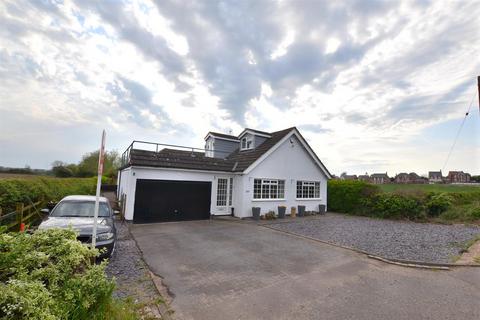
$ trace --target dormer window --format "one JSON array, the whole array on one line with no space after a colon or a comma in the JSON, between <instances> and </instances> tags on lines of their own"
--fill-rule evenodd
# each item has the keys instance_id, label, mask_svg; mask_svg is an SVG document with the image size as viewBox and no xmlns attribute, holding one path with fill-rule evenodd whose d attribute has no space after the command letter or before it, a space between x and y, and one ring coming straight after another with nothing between
<instances>
[{"instance_id":1,"label":"dormer window","mask_svg":"<svg viewBox=\"0 0 480 320\"><path fill-rule=\"evenodd\" d=\"M241 139L241 150L248 150L253 148L253 136L249 135L247 135Z\"/></svg>"},{"instance_id":2,"label":"dormer window","mask_svg":"<svg viewBox=\"0 0 480 320\"><path fill-rule=\"evenodd\" d=\"M208 157L214 157L214 143L213 139L208 139L205 146L205 156Z\"/></svg>"}]
</instances>

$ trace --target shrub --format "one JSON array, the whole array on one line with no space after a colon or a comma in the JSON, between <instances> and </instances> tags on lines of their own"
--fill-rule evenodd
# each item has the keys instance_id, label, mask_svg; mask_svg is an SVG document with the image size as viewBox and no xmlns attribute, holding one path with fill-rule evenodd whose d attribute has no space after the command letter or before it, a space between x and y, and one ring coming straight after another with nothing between
<instances>
[{"instance_id":1,"label":"shrub","mask_svg":"<svg viewBox=\"0 0 480 320\"><path fill-rule=\"evenodd\" d=\"M383 193L373 196L371 204L372 215L376 217L383 218L397 219L406 218L411 220L424 219L422 198L400 194L390 193Z\"/></svg>"},{"instance_id":2,"label":"shrub","mask_svg":"<svg viewBox=\"0 0 480 320\"><path fill-rule=\"evenodd\" d=\"M469 212L470 217L471 216L473 220L480 220L480 207L476 207L472 208Z\"/></svg>"},{"instance_id":3,"label":"shrub","mask_svg":"<svg viewBox=\"0 0 480 320\"><path fill-rule=\"evenodd\" d=\"M449 195L445 193L433 193L431 194L430 194L426 203L426 207L427 211L430 216L438 216L442 213L446 211L452 204L452 197Z\"/></svg>"},{"instance_id":4,"label":"shrub","mask_svg":"<svg viewBox=\"0 0 480 320\"><path fill-rule=\"evenodd\" d=\"M476 191L472 192L451 192L447 193L432 192L428 193L418 189L400 189L394 192L382 192L378 186L358 181L349 181L333 180L328 182L328 207L330 211L368 216L380 218L417 220L425 220L430 217L435 219L438 222L445 221L471 222L480 221L480 192Z\"/></svg>"},{"instance_id":5,"label":"shrub","mask_svg":"<svg viewBox=\"0 0 480 320\"><path fill-rule=\"evenodd\" d=\"M51 229L37 231L33 234L21 233L0 234L0 319L104 319L103 313L111 302L111 296L114 286L112 280L107 279L104 272L106 264L91 264L91 259L99 252L86 246L76 240L76 233L72 230Z\"/></svg>"},{"instance_id":6,"label":"shrub","mask_svg":"<svg viewBox=\"0 0 480 320\"><path fill-rule=\"evenodd\" d=\"M371 198L380 192L379 187L371 184L359 181L339 180L330 180L328 183L328 193L327 191L328 199L328 210L330 211L346 213L362 213L363 209L369 203Z\"/></svg>"},{"instance_id":7,"label":"shrub","mask_svg":"<svg viewBox=\"0 0 480 320\"><path fill-rule=\"evenodd\" d=\"M264 215L264 219L268 220L272 220L276 219L276 216L274 211L270 211Z\"/></svg>"},{"instance_id":8,"label":"shrub","mask_svg":"<svg viewBox=\"0 0 480 320\"><path fill-rule=\"evenodd\" d=\"M36 177L29 179L4 179L0 180L0 206L4 212L9 212L15 210L15 204L20 202L28 204L39 200L43 197L46 200L50 200L57 201L67 195L74 194L95 194L96 178L67 178L63 179L59 178Z\"/></svg>"}]
</instances>

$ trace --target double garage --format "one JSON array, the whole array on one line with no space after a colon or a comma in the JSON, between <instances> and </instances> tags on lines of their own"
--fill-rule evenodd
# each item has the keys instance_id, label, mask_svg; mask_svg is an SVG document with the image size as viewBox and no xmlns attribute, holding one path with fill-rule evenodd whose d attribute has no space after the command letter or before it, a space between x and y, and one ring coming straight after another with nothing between
<instances>
[{"instance_id":1,"label":"double garage","mask_svg":"<svg viewBox=\"0 0 480 320\"><path fill-rule=\"evenodd\" d=\"M210 219L212 191L212 183L209 181L192 181L170 180L136 179L133 223L146 223L176 221L195 220Z\"/></svg>"}]
</instances>

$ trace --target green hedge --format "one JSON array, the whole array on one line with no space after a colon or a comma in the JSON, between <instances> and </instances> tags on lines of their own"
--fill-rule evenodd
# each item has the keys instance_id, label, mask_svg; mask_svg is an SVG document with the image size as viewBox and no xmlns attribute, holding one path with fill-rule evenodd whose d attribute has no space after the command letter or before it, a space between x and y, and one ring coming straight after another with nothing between
<instances>
[{"instance_id":1,"label":"green hedge","mask_svg":"<svg viewBox=\"0 0 480 320\"><path fill-rule=\"evenodd\" d=\"M67 195L76 194L95 194L96 178L60 178L38 177L24 179L0 179L0 206L4 213L15 210L15 204L20 202L27 204L34 202L43 198L49 201L57 201Z\"/></svg>"},{"instance_id":2,"label":"green hedge","mask_svg":"<svg viewBox=\"0 0 480 320\"><path fill-rule=\"evenodd\" d=\"M390 192L384 192L374 185L357 181L332 180L328 182L328 207L329 211L359 215L369 216L379 218L416 220L435 219L442 221L472 222L480 220L480 192L447 192L402 191Z\"/></svg>"},{"instance_id":3,"label":"green hedge","mask_svg":"<svg viewBox=\"0 0 480 320\"><path fill-rule=\"evenodd\" d=\"M33 234L21 233L0 234L0 319L27 319L34 320L79 319L105 319L112 302L112 292L114 288L114 282L106 277L104 271L106 263L97 264L91 263L91 259L99 252L95 249L91 249L76 240L76 233L72 230L51 229L37 231Z\"/></svg>"},{"instance_id":4,"label":"green hedge","mask_svg":"<svg viewBox=\"0 0 480 320\"><path fill-rule=\"evenodd\" d=\"M339 180L330 180L328 183L328 191L327 193L328 197L327 202L329 211L346 213L359 214L365 203L369 199L373 196L381 192L377 186L367 183L359 181Z\"/></svg>"}]
</instances>

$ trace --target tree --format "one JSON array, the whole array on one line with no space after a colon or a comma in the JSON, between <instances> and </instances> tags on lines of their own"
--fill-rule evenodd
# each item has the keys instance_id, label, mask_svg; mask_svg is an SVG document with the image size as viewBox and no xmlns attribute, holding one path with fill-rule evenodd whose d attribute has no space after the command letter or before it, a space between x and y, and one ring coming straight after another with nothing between
<instances>
[{"instance_id":1,"label":"tree","mask_svg":"<svg viewBox=\"0 0 480 320\"><path fill-rule=\"evenodd\" d=\"M83 155L82 159L77 166L77 164L68 164L59 160L52 162L52 172L55 177L91 177L97 175L99 151L94 151ZM103 175L112 180L112 182L116 180L117 171L121 164L121 160L117 151L114 150L105 152Z\"/></svg>"},{"instance_id":2,"label":"tree","mask_svg":"<svg viewBox=\"0 0 480 320\"><path fill-rule=\"evenodd\" d=\"M82 177L87 177L94 176L97 174L99 151L94 151L83 155L82 159L78 165L78 169L77 176ZM104 175L110 178L115 178L117 174L117 171L120 166L120 159L119 155L117 151L113 150L114 151L108 151L105 153L104 164Z\"/></svg>"},{"instance_id":3,"label":"tree","mask_svg":"<svg viewBox=\"0 0 480 320\"><path fill-rule=\"evenodd\" d=\"M471 182L473 182L480 183L480 175L475 175L477 176L471 176Z\"/></svg>"},{"instance_id":4,"label":"tree","mask_svg":"<svg viewBox=\"0 0 480 320\"><path fill-rule=\"evenodd\" d=\"M52 172L55 177L73 177L74 173L71 167L73 165L69 165L61 161L56 160L52 164Z\"/></svg>"}]
</instances>

